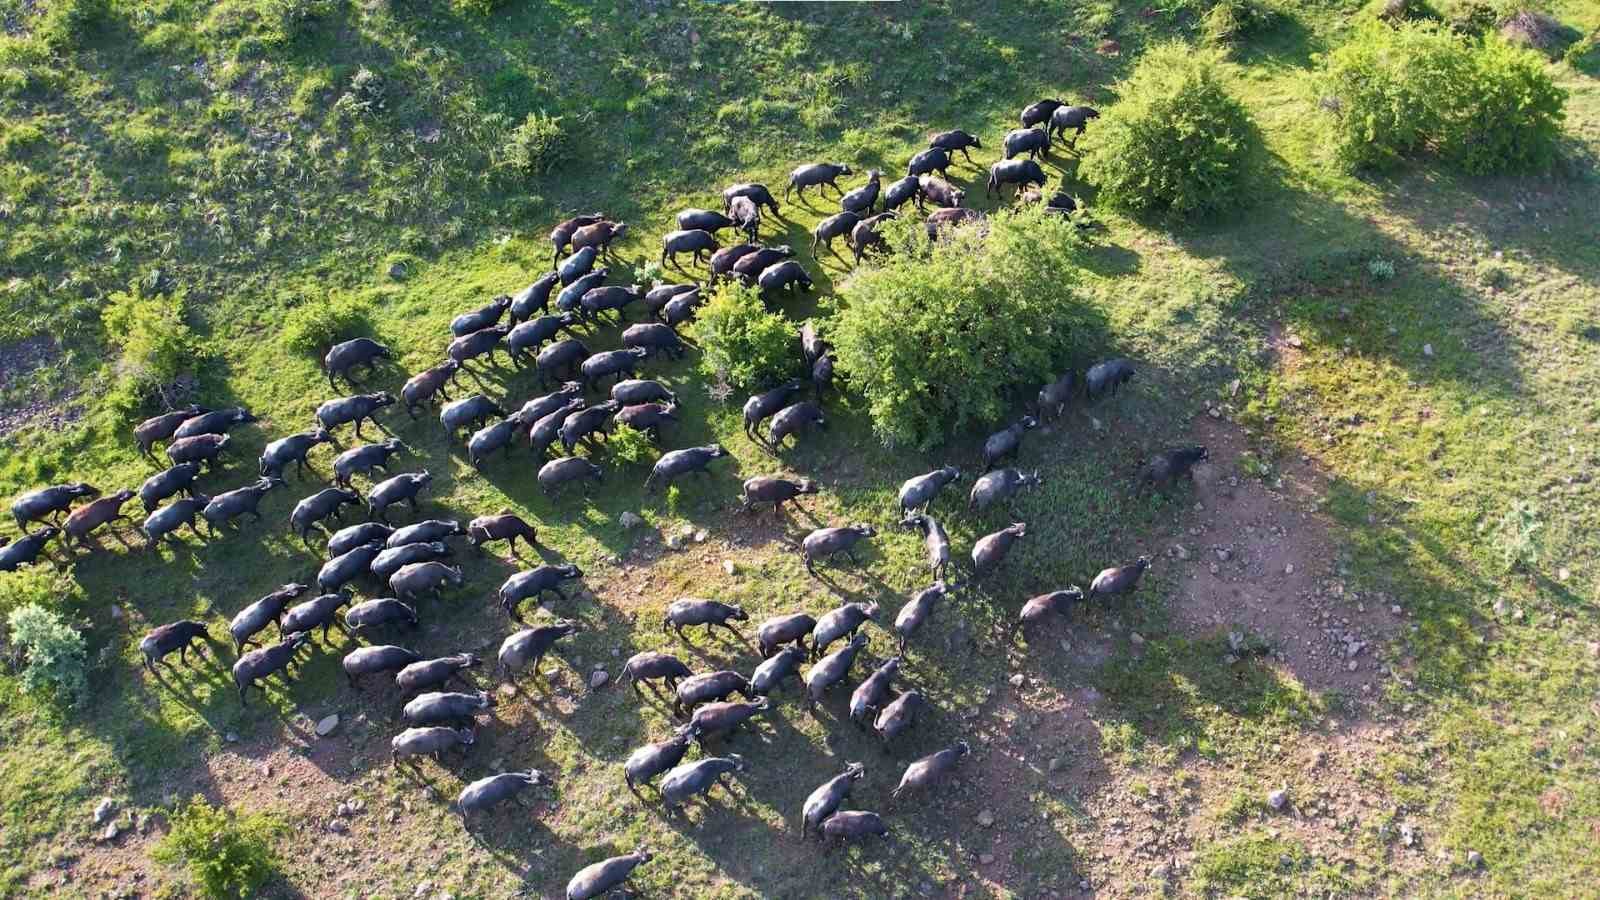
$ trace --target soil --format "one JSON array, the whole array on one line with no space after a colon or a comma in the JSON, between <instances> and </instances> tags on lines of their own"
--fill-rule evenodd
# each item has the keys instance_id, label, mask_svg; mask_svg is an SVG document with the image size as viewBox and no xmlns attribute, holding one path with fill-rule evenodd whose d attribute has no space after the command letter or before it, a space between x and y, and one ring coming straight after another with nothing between
<instances>
[{"instance_id":1,"label":"soil","mask_svg":"<svg viewBox=\"0 0 1600 900\"><path fill-rule=\"evenodd\" d=\"M975 767L980 797L965 814L986 817L967 829L974 877L987 890L1023 890L1036 873L1021 861L1043 841L1066 840L1073 863L1046 888L1046 896L1145 896L1165 882L1180 884L1194 859L1193 847L1254 829L1304 847L1308 854L1344 872L1358 865L1357 843L1373 835L1394 841L1419 866L1427 861L1421 840L1405 848L1398 829L1404 822L1369 775L1383 752L1402 752L1409 737L1385 720L1377 699L1388 668L1381 658L1405 620L1405 611L1386 597L1356 594L1339 571L1336 536L1317 508L1327 482L1311 458L1282 459L1270 482L1234 474L1250 442L1241 427L1203 415L1190 426L1194 442L1208 446L1211 459L1194 470L1193 508L1178 530L1153 545L1164 550L1161 565L1181 571L1170 605L1173 631L1188 638L1235 634L1242 654L1265 645L1263 662L1316 694L1340 696L1339 713L1286 747L1273 747L1275 760L1246 776L1275 782L1240 785L1238 768L1214 764L1198 754L1187 753L1171 766L1126 767L1103 749L1099 725L1101 698L1092 686L1060 693L1028 674L1003 687ZM1071 636L1077 660L1091 667L1113 652L1085 635ZM1068 809L1040 814L1040 798L1021 771L1045 772L1052 798ZM1243 821L1220 822L1217 813L1240 790L1252 791ZM1266 801L1269 790L1288 787L1286 806L1274 811ZM971 896L972 883L946 885L946 896Z\"/></svg>"}]
</instances>

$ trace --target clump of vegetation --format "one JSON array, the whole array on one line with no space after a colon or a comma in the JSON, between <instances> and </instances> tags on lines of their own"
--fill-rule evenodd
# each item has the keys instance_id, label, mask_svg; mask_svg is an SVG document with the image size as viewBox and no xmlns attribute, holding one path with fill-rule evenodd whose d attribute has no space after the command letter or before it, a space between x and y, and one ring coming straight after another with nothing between
<instances>
[{"instance_id":1,"label":"clump of vegetation","mask_svg":"<svg viewBox=\"0 0 1600 900\"><path fill-rule=\"evenodd\" d=\"M757 289L730 282L719 288L699 313L689 331L702 350L700 367L707 374L737 388L753 390L772 385L794 374L796 332L786 317L768 310Z\"/></svg>"},{"instance_id":2,"label":"clump of vegetation","mask_svg":"<svg viewBox=\"0 0 1600 900\"><path fill-rule=\"evenodd\" d=\"M36 603L29 603L13 610L7 619L12 641L25 654L26 664L21 677L21 686L26 693L49 693L56 701L71 705L81 704L88 696L87 661L84 638L58 614Z\"/></svg>"},{"instance_id":3,"label":"clump of vegetation","mask_svg":"<svg viewBox=\"0 0 1600 900\"><path fill-rule=\"evenodd\" d=\"M335 343L371 333L370 306L363 299L353 296L338 296L329 294L306 302L294 308L286 315L281 333L285 346L293 353L319 356Z\"/></svg>"},{"instance_id":4,"label":"clump of vegetation","mask_svg":"<svg viewBox=\"0 0 1600 900\"><path fill-rule=\"evenodd\" d=\"M1373 23L1358 30L1352 39L1326 57L1323 72L1324 105L1334 112L1334 157L1346 169L1383 167L1425 152L1435 153L1471 175L1544 167L1553 161L1567 94L1553 83L1537 53L1510 45L1495 35L1472 41L1429 23L1404 23L1394 27Z\"/></svg>"},{"instance_id":5,"label":"clump of vegetation","mask_svg":"<svg viewBox=\"0 0 1600 900\"><path fill-rule=\"evenodd\" d=\"M1176 43L1157 46L1145 54L1129 78L1117 87L1119 98L1088 133L1079 175L1099 189L1099 202L1137 214L1168 212L1180 216L1219 214L1243 205L1254 165L1260 154L1260 136L1245 109L1223 86L1213 57L1196 54L1192 48Z\"/></svg>"},{"instance_id":6,"label":"clump of vegetation","mask_svg":"<svg viewBox=\"0 0 1600 900\"><path fill-rule=\"evenodd\" d=\"M35 29L35 35L54 51L63 52L75 50L84 42L109 24L113 16L110 0L51 0Z\"/></svg>"},{"instance_id":7,"label":"clump of vegetation","mask_svg":"<svg viewBox=\"0 0 1600 900\"><path fill-rule=\"evenodd\" d=\"M1377 257L1370 260L1367 267L1370 275L1380 280L1388 280L1394 278L1396 273L1396 266L1391 260L1381 257Z\"/></svg>"},{"instance_id":8,"label":"clump of vegetation","mask_svg":"<svg viewBox=\"0 0 1600 900\"><path fill-rule=\"evenodd\" d=\"M383 110L386 104L387 87L382 75L363 66L353 75L349 89L336 102L336 107L343 110L372 114Z\"/></svg>"},{"instance_id":9,"label":"clump of vegetation","mask_svg":"<svg viewBox=\"0 0 1600 900\"><path fill-rule=\"evenodd\" d=\"M251 896L277 872L277 865L270 843L280 827L276 821L262 814L237 817L222 808L214 807L197 794L172 816L171 829L156 848L153 854L157 860L169 864L184 863L203 894L215 898L239 898Z\"/></svg>"},{"instance_id":10,"label":"clump of vegetation","mask_svg":"<svg viewBox=\"0 0 1600 900\"><path fill-rule=\"evenodd\" d=\"M1085 340L1088 318L1073 292L1074 264L1083 244L1075 227L1036 208L991 217L987 234L965 227L930 247L920 224L900 222L890 234L891 243L910 248L854 275L842 289L829 336L836 349L838 372L864 397L875 433L886 443L929 448L953 433L970 433L995 422L1012 409L1009 392L1015 385L1040 383L1052 375L1074 343Z\"/></svg>"},{"instance_id":11,"label":"clump of vegetation","mask_svg":"<svg viewBox=\"0 0 1600 900\"><path fill-rule=\"evenodd\" d=\"M488 16L506 4L506 0L450 0L450 5L453 10L462 13L481 16Z\"/></svg>"},{"instance_id":12,"label":"clump of vegetation","mask_svg":"<svg viewBox=\"0 0 1600 900\"><path fill-rule=\"evenodd\" d=\"M522 123L512 130L501 148L500 166L524 175L545 174L565 160L569 151L569 141L560 116L552 116L540 112L528 114Z\"/></svg>"},{"instance_id":13,"label":"clump of vegetation","mask_svg":"<svg viewBox=\"0 0 1600 900\"><path fill-rule=\"evenodd\" d=\"M612 458L618 462L631 465L652 464L660 453L646 433L624 424L620 424L615 426L606 439L605 445Z\"/></svg>"},{"instance_id":14,"label":"clump of vegetation","mask_svg":"<svg viewBox=\"0 0 1600 900\"><path fill-rule=\"evenodd\" d=\"M1228 47L1250 36L1269 30L1277 21L1279 12L1253 0L1221 0L1210 7L1200 19L1201 34L1207 44L1220 47Z\"/></svg>"},{"instance_id":15,"label":"clump of vegetation","mask_svg":"<svg viewBox=\"0 0 1600 900\"><path fill-rule=\"evenodd\" d=\"M101 315L108 342L120 350L113 369L117 385L114 405L124 409L136 406L152 395L165 396L181 374L192 372L200 348L185 318L185 292L179 287L167 291L149 290L142 282L134 282L127 291L112 294Z\"/></svg>"}]
</instances>

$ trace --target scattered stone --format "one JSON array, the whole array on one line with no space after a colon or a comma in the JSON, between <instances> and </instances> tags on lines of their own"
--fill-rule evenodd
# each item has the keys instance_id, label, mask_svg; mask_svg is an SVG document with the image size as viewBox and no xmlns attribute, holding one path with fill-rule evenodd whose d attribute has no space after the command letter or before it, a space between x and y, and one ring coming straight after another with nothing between
<instances>
[{"instance_id":1,"label":"scattered stone","mask_svg":"<svg viewBox=\"0 0 1600 900\"><path fill-rule=\"evenodd\" d=\"M238 735L234 732L230 731L223 736L226 743L237 743L240 739Z\"/></svg>"},{"instance_id":2,"label":"scattered stone","mask_svg":"<svg viewBox=\"0 0 1600 900\"><path fill-rule=\"evenodd\" d=\"M1403 610L1401 606L1397 604L1391 604L1390 611L1392 615L1403 615Z\"/></svg>"},{"instance_id":3,"label":"scattered stone","mask_svg":"<svg viewBox=\"0 0 1600 900\"><path fill-rule=\"evenodd\" d=\"M413 896L419 898L431 892L434 884L430 881L423 881L416 886Z\"/></svg>"},{"instance_id":4,"label":"scattered stone","mask_svg":"<svg viewBox=\"0 0 1600 900\"><path fill-rule=\"evenodd\" d=\"M1267 803L1269 807L1276 811L1280 811L1284 809L1288 802L1288 791L1286 785L1270 792L1267 796Z\"/></svg>"},{"instance_id":5,"label":"scattered stone","mask_svg":"<svg viewBox=\"0 0 1600 900\"><path fill-rule=\"evenodd\" d=\"M1229 391L1230 397L1237 397L1241 389L1242 385L1241 379L1237 379L1232 380L1229 386Z\"/></svg>"},{"instance_id":6,"label":"scattered stone","mask_svg":"<svg viewBox=\"0 0 1600 900\"><path fill-rule=\"evenodd\" d=\"M331 714L316 723L315 730L317 735L325 737L333 733L340 723L340 717L336 714Z\"/></svg>"},{"instance_id":7,"label":"scattered stone","mask_svg":"<svg viewBox=\"0 0 1600 900\"><path fill-rule=\"evenodd\" d=\"M985 866L992 865L995 860L994 854L988 853L982 853L979 858L979 864Z\"/></svg>"},{"instance_id":8,"label":"scattered stone","mask_svg":"<svg viewBox=\"0 0 1600 900\"><path fill-rule=\"evenodd\" d=\"M707 531L702 529L694 532L692 536L695 543L704 543L709 536Z\"/></svg>"},{"instance_id":9,"label":"scattered stone","mask_svg":"<svg viewBox=\"0 0 1600 900\"><path fill-rule=\"evenodd\" d=\"M1479 869L1484 867L1484 858L1478 851L1473 850L1468 852L1466 857L1468 866L1474 869Z\"/></svg>"},{"instance_id":10,"label":"scattered stone","mask_svg":"<svg viewBox=\"0 0 1600 900\"><path fill-rule=\"evenodd\" d=\"M723 560L722 568L726 575L733 576L737 574L738 568L736 564L733 560Z\"/></svg>"},{"instance_id":11,"label":"scattered stone","mask_svg":"<svg viewBox=\"0 0 1600 900\"><path fill-rule=\"evenodd\" d=\"M1130 634L1130 640L1135 645L1143 645L1145 641L1141 634L1135 631Z\"/></svg>"},{"instance_id":12,"label":"scattered stone","mask_svg":"<svg viewBox=\"0 0 1600 900\"><path fill-rule=\"evenodd\" d=\"M113 604L110 608L110 615L113 620L119 621L125 616L120 605Z\"/></svg>"},{"instance_id":13,"label":"scattered stone","mask_svg":"<svg viewBox=\"0 0 1600 900\"><path fill-rule=\"evenodd\" d=\"M347 833L349 829L348 824L341 819L336 818L329 823L328 830L334 833L341 834Z\"/></svg>"},{"instance_id":14,"label":"scattered stone","mask_svg":"<svg viewBox=\"0 0 1600 900\"><path fill-rule=\"evenodd\" d=\"M1284 568L1284 575L1293 575L1295 570L1295 566L1291 563L1287 563Z\"/></svg>"},{"instance_id":15,"label":"scattered stone","mask_svg":"<svg viewBox=\"0 0 1600 900\"><path fill-rule=\"evenodd\" d=\"M1497 617L1504 617L1508 615L1510 611L1510 605L1506 599L1502 598L1497 598L1493 605L1493 611Z\"/></svg>"},{"instance_id":16,"label":"scattered stone","mask_svg":"<svg viewBox=\"0 0 1600 900\"><path fill-rule=\"evenodd\" d=\"M992 827L996 821L994 813L991 810L985 809L978 814L977 819L979 825L986 828Z\"/></svg>"},{"instance_id":17,"label":"scattered stone","mask_svg":"<svg viewBox=\"0 0 1600 900\"><path fill-rule=\"evenodd\" d=\"M1564 582L1568 581L1571 576L1570 570L1566 567L1559 568L1557 573L1559 581Z\"/></svg>"},{"instance_id":18,"label":"scattered stone","mask_svg":"<svg viewBox=\"0 0 1600 900\"><path fill-rule=\"evenodd\" d=\"M1021 687L1025 681L1024 676L1020 673L1011 676L1009 680L1010 684L1014 687Z\"/></svg>"},{"instance_id":19,"label":"scattered stone","mask_svg":"<svg viewBox=\"0 0 1600 900\"><path fill-rule=\"evenodd\" d=\"M1059 757L1053 757L1049 762L1047 768L1050 773L1058 772L1064 764L1062 759Z\"/></svg>"},{"instance_id":20,"label":"scattered stone","mask_svg":"<svg viewBox=\"0 0 1600 900\"><path fill-rule=\"evenodd\" d=\"M388 822L392 824L398 822L401 816L400 809L390 809L388 816Z\"/></svg>"},{"instance_id":21,"label":"scattered stone","mask_svg":"<svg viewBox=\"0 0 1600 900\"><path fill-rule=\"evenodd\" d=\"M665 544L669 550L677 550L682 548L684 544L683 539L677 535L672 535L667 538Z\"/></svg>"},{"instance_id":22,"label":"scattered stone","mask_svg":"<svg viewBox=\"0 0 1600 900\"><path fill-rule=\"evenodd\" d=\"M1232 551L1227 548L1219 547L1215 549L1215 554L1220 562L1227 562L1231 560L1232 556Z\"/></svg>"},{"instance_id":23,"label":"scattered stone","mask_svg":"<svg viewBox=\"0 0 1600 900\"><path fill-rule=\"evenodd\" d=\"M1414 846L1417 842L1419 836L1415 827L1410 823L1402 823L1400 826L1400 832L1403 845L1409 848Z\"/></svg>"},{"instance_id":24,"label":"scattered stone","mask_svg":"<svg viewBox=\"0 0 1600 900\"><path fill-rule=\"evenodd\" d=\"M516 695L517 691L516 687L513 684L507 683L501 685L498 691L501 696L506 697L512 697Z\"/></svg>"},{"instance_id":25,"label":"scattered stone","mask_svg":"<svg viewBox=\"0 0 1600 900\"><path fill-rule=\"evenodd\" d=\"M1425 343L1423 350L1424 355L1431 358L1434 354L1434 350L1431 343Z\"/></svg>"},{"instance_id":26,"label":"scattered stone","mask_svg":"<svg viewBox=\"0 0 1600 900\"><path fill-rule=\"evenodd\" d=\"M589 685L592 690L598 689L604 685L609 681L609 675L604 669L598 669L593 671L589 679Z\"/></svg>"},{"instance_id":27,"label":"scattered stone","mask_svg":"<svg viewBox=\"0 0 1600 900\"><path fill-rule=\"evenodd\" d=\"M631 511L624 511L619 518L619 522L624 529L630 530L645 524L645 520L639 515Z\"/></svg>"},{"instance_id":28,"label":"scattered stone","mask_svg":"<svg viewBox=\"0 0 1600 900\"><path fill-rule=\"evenodd\" d=\"M1220 573L1220 568L1219 563L1213 562L1209 564L1209 570L1211 574L1216 575Z\"/></svg>"},{"instance_id":29,"label":"scattered stone","mask_svg":"<svg viewBox=\"0 0 1600 900\"><path fill-rule=\"evenodd\" d=\"M1238 631L1230 631L1228 634L1228 642L1230 647L1234 652L1238 652L1242 650L1245 644L1245 637L1243 633Z\"/></svg>"},{"instance_id":30,"label":"scattered stone","mask_svg":"<svg viewBox=\"0 0 1600 900\"><path fill-rule=\"evenodd\" d=\"M1356 660L1350 660L1346 667L1348 671L1353 673L1359 671L1359 662Z\"/></svg>"},{"instance_id":31,"label":"scattered stone","mask_svg":"<svg viewBox=\"0 0 1600 900\"><path fill-rule=\"evenodd\" d=\"M273 769L271 765L267 763L262 763L259 768L260 774L264 777L270 777L273 773Z\"/></svg>"},{"instance_id":32,"label":"scattered stone","mask_svg":"<svg viewBox=\"0 0 1600 900\"><path fill-rule=\"evenodd\" d=\"M336 809L336 816L341 817L347 817L352 814L348 803L340 803Z\"/></svg>"},{"instance_id":33,"label":"scattered stone","mask_svg":"<svg viewBox=\"0 0 1600 900\"><path fill-rule=\"evenodd\" d=\"M100 838L103 842L110 842L116 840L122 831L122 827L120 823L113 821L105 827L104 831L101 833Z\"/></svg>"},{"instance_id":34,"label":"scattered stone","mask_svg":"<svg viewBox=\"0 0 1600 900\"><path fill-rule=\"evenodd\" d=\"M1181 544L1179 545L1174 545L1173 551L1177 559L1182 560L1187 560L1191 558L1191 552Z\"/></svg>"},{"instance_id":35,"label":"scattered stone","mask_svg":"<svg viewBox=\"0 0 1600 900\"><path fill-rule=\"evenodd\" d=\"M394 281L402 281L406 278L408 273L407 268L404 263L397 261L390 265L387 271L388 277Z\"/></svg>"},{"instance_id":36,"label":"scattered stone","mask_svg":"<svg viewBox=\"0 0 1600 900\"><path fill-rule=\"evenodd\" d=\"M94 810L94 823L97 825L105 824L115 810L117 804L112 798L106 797L101 800Z\"/></svg>"}]
</instances>

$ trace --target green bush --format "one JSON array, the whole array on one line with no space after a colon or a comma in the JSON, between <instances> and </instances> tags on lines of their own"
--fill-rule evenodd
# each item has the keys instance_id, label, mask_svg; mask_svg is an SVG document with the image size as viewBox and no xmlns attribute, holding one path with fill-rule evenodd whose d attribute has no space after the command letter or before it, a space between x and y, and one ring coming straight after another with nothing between
<instances>
[{"instance_id":1,"label":"green bush","mask_svg":"<svg viewBox=\"0 0 1600 900\"><path fill-rule=\"evenodd\" d=\"M1472 175L1547 166L1553 159L1567 94L1552 82L1538 53L1511 46L1493 34L1481 40L1462 37L1430 23L1403 23L1393 27L1371 22L1323 60L1322 85L1325 106L1334 112L1333 151L1336 161L1346 169L1379 168L1431 151Z\"/></svg>"},{"instance_id":2,"label":"green bush","mask_svg":"<svg viewBox=\"0 0 1600 900\"><path fill-rule=\"evenodd\" d=\"M21 677L22 690L30 693L41 692L51 693L58 702L74 705L82 703L88 696L86 647L83 637L57 614L36 603L29 603L13 610L7 619L13 643L24 651L27 661Z\"/></svg>"},{"instance_id":3,"label":"green bush","mask_svg":"<svg viewBox=\"0 0 1600 900\"><path fill-rule=\"evenodd\" d=\"M554 117L541 113L529 113L522 123L511 131L500 152L500 166L524 175L545 174L565 160L568 150L568 138L562 126L562 117Z\"/></svg>"},{"instance_id":4,"label":"green bush","mask_svg":"<svg viewBox=\"0 0 1600 900\"><path fill-rule=\"evenodd\" d=\"M127 291L112 294L100 317L109 342L120 351L113 367L117 388L113 403L124 409L138 405L153 394L161 394L179 380L180 374L193 372L200 348L185 320L185 295L182 289L148 292L145 284L135 281Z\"/></svg>"},{"instance_id":5,"label":"green bush","mask_svg":"<svg viewBox=\"0 0 1600 900\"><path fill-rule=\"evenodd\" d=\"M929 448L951 434L968 433L999 421L1014 409L1010 393L1017 385L1035 385L1053 377L1072 345L1098 343L1099 335L1089 335L1087 311L1072 291L1083 241L1074 225L1035 208L991 216L986 236L977 228L960 228L930 247L919 223L897 222L888 238L898 247L910 247L854 274L842 287L829 335L837 355L837 372L865 399L875 434L887 444Z\"/></svg>"},{"instance_id":6,"label":"green bush","mask_svg":"<svg viewBox=\"0 0 1600 900\"><path fill-rule=\"evenodd\" d=\"M728 282L718 289L698 314L690 329L691 335L702 350L701 369L708 375L741 389L754 390L770 386L794 375L798 364L797 331L784 316L769 311L755 288Z\"/></svg>"},{"instance_id":7,"label":"green bush","mask_svg":"<svg viewBox=\"0 0 1600 900\"><path fill-rule=\"evenodd\" d=\"M1219 214L1243 204L1251 172L1260 155L1260 135L1242 105L1227 92L1217 74L1214 58L1181 44L1164 44L1149 50L1118 89L1119 98L1087 133L1079 175L1099 189L1098 202L1136 214L1167 212L1182 216Z\"/></svg>"},{"instance_id":8,"label":"green bush","mask_svg":"<svg viewBox=\"0 0 1600 900\"><path fill-rule=\"evenodd\" d=\"M1206 43L1213 46L1226 47L1236 43L1249 36L1269 30L1277 23L1279 12L1252 0L1221 0L1204 13L1200 20L1201 32Z\"/></svg>"},{"instance_id":9,"label":"green bush","mask_svg":"<svg viewBox=\"0 0 1600 900\"><path fill-rule=\"evenodd\" d=\"M292 309L285 317L281 333L285 347L293 353L320 357L335 343L371 333L370 306L359 297L326 295L308 301Z\"/></svg>"},{"instance_id":10,"label":"green bush","mask_svg":"<svg viewBox=\"0 0 1600 900\"><path fill-rule=\"evenodd\" d=\"M52 49L58 52L66 52L76 49L84 42L109 24L113 15L110 0L51 0L33 32Z\"/></svg>"},{"instance_id":11,"label":"green bush","mask_svg":"<svg viewBox=\"0 0 1600 900\"><path fill-rule=\"evenodd\" d=\"M654 462L660 453L645 432L637 430L627 425L618 424L606 438L605 443L608 452L615 461L631 465L640 465Z\"/></svg>"},{"instance_id":12,"label":"green bush","mask_svg":"<svg viewBox=\"0 0 1600 900\"><path fill-rule=\"evenodd\" d=\"M488 16L505 5L506 0L450 0L450 7L459 13L482 16Z\"/></svg>"},{"instance_id":13,"label":"green bush","mask_svg":"<svg viewBox=\"0 0 1600 900\"><path fill-rule=\"evenodd\" d=\"M213 807L200 795L195 795L187 804L173 814L170 831L157 846L153 854L159 862L184 863L203 894L215 898L241 898L251 896L277 872L277 864L269 843L282 826L262 813L237 818L224 809Z\"/></svg>"}]
</instances>

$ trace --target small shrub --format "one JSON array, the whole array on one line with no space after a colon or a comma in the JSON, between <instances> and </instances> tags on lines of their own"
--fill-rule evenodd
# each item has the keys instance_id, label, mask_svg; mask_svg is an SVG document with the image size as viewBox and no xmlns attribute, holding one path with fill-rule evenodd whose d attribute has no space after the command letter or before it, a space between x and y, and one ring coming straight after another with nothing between
<instances>
[{"instance_id":1,"label":"small shrub","mask_svg":"<svg viewBox=\"0 0 1600 900\"><path fill-rule=\"evenodd\" d=\"M647 434L626 425L618 424L606 438L605 446L613 459L624 464L635 465L653 464L659 453Z\"/></svg>"},{"instance_id":2,"label":"small shrub","mask_svg":"<svg viewBox=\"0 0 1600 900\"><path fill-rule=\"evenodd\" d=\"M57 614L36 603L29 603L13 610L7 619L13 643L24 651L27 661L21 677L22 690L30 693L43 692L52 694L55 700L70 705L80 704L88 698L87 660L84 638Z\"/></svg>"},{"instance_id":3,"label":"small shrub","mask_svg":"<svg viewBox=\"0 0 1600 900\"><path fill-rule=\"evenodd\" d=\"M386 104L387 86L382 75L363 66L356 72L347 91L336 102L335 107L341 111L369 114L374 114L383 110Z\"/></svg>"},{"instance_id":4,"label":"small shrub","mask_svg":"<svg viewBox=\"0 0 1600 900\"><path fill-rule=\"evenodd\" d=\"M1119 85L1117 100L1088 133L1079 175L1099 189L1099 202L1137 214L1167 211L1180 216L1219 214L1243 204L1252 167L1260 152L1260 137L1244 108L1222 85L1213 59L1181 44L1166 44L1147 51L1128 80Z\"/></svg>"},{"instance_id":5,"label":"small shrub","mask_svg":"<svg viewBox=\"0 0 1600 900\"><path fill-rule=\"evenodd\" d=\"M506 0L450 0L450 7L458 13L481 16L486 16L490 15L506 4Z\"/></svg>"},{"instance_id":6,"label":"small shrub","mask_svg":"<svg viewBox=\"0 0 1600 900\"><path fill-rule=\"evenodd\" d=\"M281 333L285 346L293 353L320 357L335 343L371 333L370 309L367 303L357 297L329 295L310 300L291 310L285 317Z\"/></svg>"},{"instance_id":7,"label":"small shrub","mask_svg":"<svg viewBox=\"0 0 1600 900\"><path fill-rule=\"evenodd\" d=\"M269 842L282 827L274 820L261 814L238 817L223 809L212 806L197 794L172 816L170 831L157 846L153 854L157 860L168 864L183 863L204 895L215 898L241 898L254 895L277 871L277 864Z\"/></svg>"},{"instance_id":8,"label":"small shrub","mask_svg":"<svg viewBox=\"0 0 1600 900\"><path fill-rule=\"evenodd\" d=\"M1075 343L1098 345L1101 336L1089 334L1084 308L1071 288L1082 241L1073 225L1033 209L991 217L987 237L975 228L960 229L930 247L919 223L897 222L887 237L896 247L910 247L856 273L842 287L829 335L836 348L838 374L864 397L875 433L884 443L929 448L951 434L971 432L992 424L1013 410L1010 392L1018 384L1036 385L1051 377Z\"/></svg>"},{"instance_id":9,"label":"small shrub","mask_svg":"<svg viewBox=\"0 0 1600 900\"><path fill-rule=\"evenodd\" d=\"M1333 155L1346 169L1379 168L1425 152L1437 153L1471 175L1547 166L1552 159L1564 112L1565 92L1553 84L1538 54L1512 46L1492 35L1481 41L1465 38L1428 23L1404 23L1394 27L1371 22L1325 58L1321 86L1334 117Z\"/></svg>"},{"instance_id":10,"label":"small shrub","mask_svg":"<svg viewBox=\"0 0 1600 900\"><path fill-rule=\"evenodd\" d=\"M501 149L499 162L501 166L523 175L545 174L564 161L568 152L568 138L562 126L562 117L554 117L541 113L529 113L522 123L512 130Z\"/></svg>"},{"instance_id":11,"label":"small shrub","mask_svg":"<svg viewBox=\"0 0 1600 900\"><path fill-rule=\"evenodd\" d=\"M1393 262L1385 258L1378 257L1369 261L1368 266L1369 274L1378 280L1388 280L1394 278L1396 273L1396 268Z\"/></svg>"},{"instance_id":12,"label":"small shrub","mask_svg":"<svg viewBox=\"0 0 1600 900\"><path fill-rule=\"evenodd\" d=\"M55 52L68 52L76 49L111 22L113 15L110 0L52 0L35 27L34 34Z\"/></svg>"},{"instance_id":13,"label":"small shrub","mask_svg":"<svg viewBox=\"0 0 1600 900\"><path fill-rule=\"evenodd\" d=\"M796 331L784 316L769 311L756 289L739 284L724 284L700 311L689 332L702 349L701 369L712 378L722 377L734 387L751 390L767 387L793 375L796 367Z\"/></svg>"},{"instance_id":14,"label":"small shrub","mask_svg":"<svg viewBox=\"0 0 1600 900\"><path fill-rule=\"evenodd\" d=\"M127 409L138 405L153 394L160 395L183 374L193 370L200 349L185 319L185 295L183 289L153 290L141 282L134 282L127 291L112 294L100 316L108 341L120 351L113 368L118 390L112 400L117 407Z\"/></svg>"},{"instance_id":15,"label":"small shrub","mask_svg":"<svg viewBox=\"0 0 1600 900\"><path fill-rule=\"evenodd\" d=\"M1245 38L1268 30L1276 24L1279 13L1253 0L1219 0L1201 18L1201 34L1206 43L1213 46L1224 47L1235 44Z\"/></svg>"}]
</instances>

